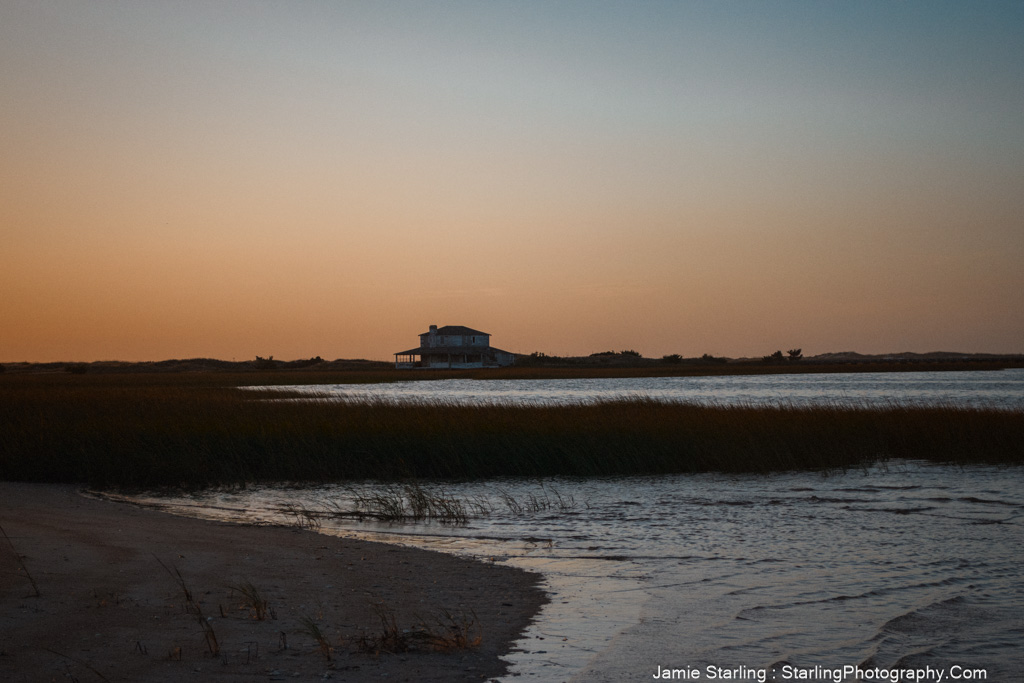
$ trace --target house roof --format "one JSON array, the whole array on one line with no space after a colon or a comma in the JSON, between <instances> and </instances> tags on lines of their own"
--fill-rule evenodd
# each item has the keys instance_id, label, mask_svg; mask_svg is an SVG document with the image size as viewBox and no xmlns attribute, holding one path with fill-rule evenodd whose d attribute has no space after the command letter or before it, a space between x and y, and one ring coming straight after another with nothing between
<instances>
[{"instance_id":1,"label":"house roof","mask_svg":"<svg viewBox=\"0 0 1024 683\"><path fill-rule=\"evenodd\" d=\"M463 326L446 325L437 329L436 333L440 335L473 335L490 336L489 333L479 331ZM422 336L430 334L430 331L419 334Z\"/></svg>"}]
</instances>

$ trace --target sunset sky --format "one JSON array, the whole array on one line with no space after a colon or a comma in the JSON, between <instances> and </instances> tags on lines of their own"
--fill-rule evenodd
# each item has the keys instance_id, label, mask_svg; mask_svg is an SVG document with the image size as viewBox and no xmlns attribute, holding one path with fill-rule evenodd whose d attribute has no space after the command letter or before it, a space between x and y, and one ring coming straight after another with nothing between
<instances>
[{"instance_id":1,"label":"sunset sky","mask_svg":"<svg viewBox=\"0 0 1024 683\"><path fill-rule=\"evenodd\" d=\"M465 325L491 333L493 345L514 352L577 355L612 349L661 354L755 356L801 346L804 351L1024 353L1024 2L906 1L639 2L555 1L456 2L0 0L0 361L159 360L173 358L386 358L415 344L430 324Z\"/></svg>"}]
</instances>

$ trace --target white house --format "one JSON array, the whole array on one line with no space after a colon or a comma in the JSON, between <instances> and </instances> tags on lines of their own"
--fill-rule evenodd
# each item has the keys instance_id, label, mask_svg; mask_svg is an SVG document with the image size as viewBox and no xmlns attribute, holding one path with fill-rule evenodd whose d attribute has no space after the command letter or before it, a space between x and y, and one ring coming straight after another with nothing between
<instances>
[{"instance_id":1,"label":"white house","mask_svg":"<svg viewBox=\"0 0 1024 683\"><path fill-rule=\"evenodd\" d=\"M395 353L396 368L470 368L501 367L513 365L515 360L514 354L490 346L490 334L462 326L442 326L431 325L428 332L421 333L419 347Z\"/></svg>"}]
</instances>

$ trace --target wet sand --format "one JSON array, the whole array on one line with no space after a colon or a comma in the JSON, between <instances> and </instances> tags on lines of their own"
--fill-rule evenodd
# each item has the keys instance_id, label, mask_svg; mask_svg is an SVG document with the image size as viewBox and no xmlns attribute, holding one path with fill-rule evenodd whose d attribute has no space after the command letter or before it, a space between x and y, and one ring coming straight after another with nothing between
<instances>
[{"instance_id":1,"label":"wet sand","mask_svg":"<svg viewBox=\"0 0 1024 683\"><path fill-rule=\"evenodd\" d=\"M300 529L233 525L174 516L134 506L84 497L69 486L0 483L0 523L11 542L0 536L0 681L232 681L311 680L478 681L500 676L506 667L500 659L546 600L534 574L433 552L326 536ZM479 646L443 653L421 649L402 652L367 652L361 638L371 643L382 634L380 607L393 614L399 630L413 629L423 620L441 634L438 619L445 609L459 621L476 619L470 633L482 636ZM258 621L235 586L251 583L268 603L268 616ZM173 572L178 572L218 643L213 655L200 621ZM309 631L307 618L313 621L332 646L329 661ZM39 587L37 598L25 570Z\"/></svg>"}]
</instances>

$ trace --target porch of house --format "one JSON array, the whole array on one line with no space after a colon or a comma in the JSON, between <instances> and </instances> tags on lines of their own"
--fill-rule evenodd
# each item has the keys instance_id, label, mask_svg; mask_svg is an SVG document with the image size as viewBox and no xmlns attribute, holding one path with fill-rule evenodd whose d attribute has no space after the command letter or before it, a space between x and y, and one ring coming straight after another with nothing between
<instances>
[{"instance_id":1,"label":"porch of house","mask_svg":"<svg viewBox=\"0 0 1024 683\"><path fill-rule=\"evenodd\" d=\"M500 367L497 358L492 354L478 352L457 350L417 349L395 354L396 368L401 369L431 368L452 369L483 368Z\"/></svg>"}]
</instances>

